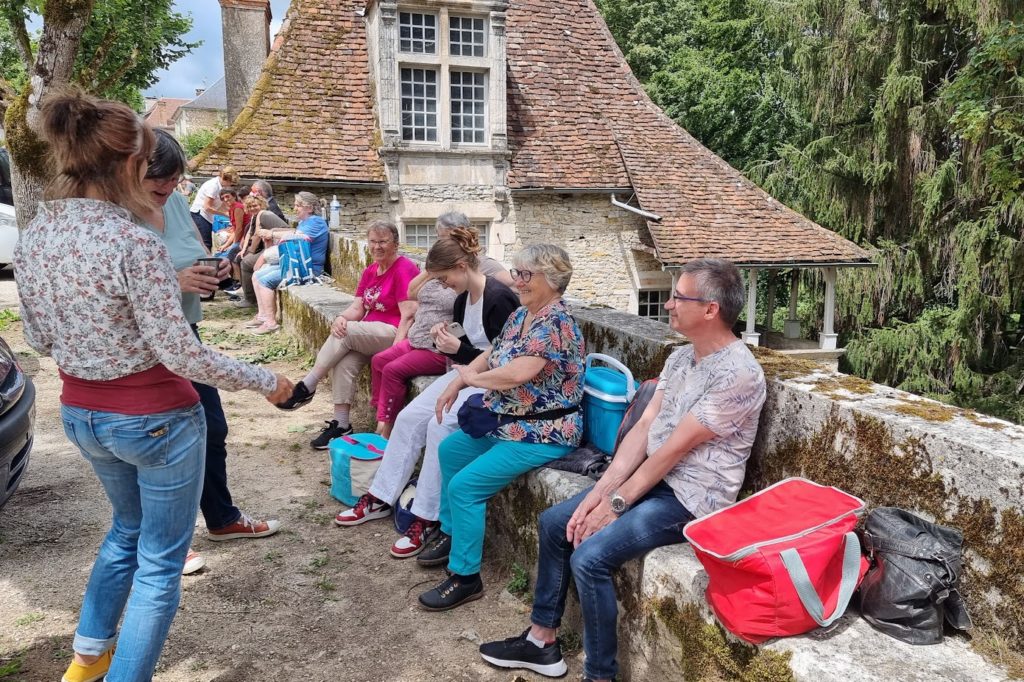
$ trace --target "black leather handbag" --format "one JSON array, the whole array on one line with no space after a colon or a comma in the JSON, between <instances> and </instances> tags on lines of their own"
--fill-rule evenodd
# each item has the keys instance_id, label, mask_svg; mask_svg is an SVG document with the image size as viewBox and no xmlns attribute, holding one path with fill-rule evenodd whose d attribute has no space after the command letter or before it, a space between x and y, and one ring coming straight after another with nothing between
<instances>
[{"instance_id":1,"label":"black leather handbag","mask_svg":"<svg viewBox=\"0 0 1024 682\"><path fill-rule=\"evenodd\" d=\"M862 616L875 628L902 641L912 644L933 644L942 641L944 621L959 630L968 631L973 626L958 588L958 583L962 568L962 534L957 530L931 523L905 510L892 507L881 507L869 512L862 540L871 560L871 565L860 586Z\"/></svg>"},{"instance_id":2,"label":"black leather handbag","mask_svg":"<svg viewBox=\"0 0 1024 682\"><path fill-rule=\"evenodd\" d=\"M494 412L488 409L483 403L483 394L478 393L470 396L464 401L457 414L460 429L473 438L480 438L491 434L502 425L516 421L548 420L555 419L571 414L579 410L579 406L569 407L522 415L516 415Z\"/></svg>"}]
</instances>

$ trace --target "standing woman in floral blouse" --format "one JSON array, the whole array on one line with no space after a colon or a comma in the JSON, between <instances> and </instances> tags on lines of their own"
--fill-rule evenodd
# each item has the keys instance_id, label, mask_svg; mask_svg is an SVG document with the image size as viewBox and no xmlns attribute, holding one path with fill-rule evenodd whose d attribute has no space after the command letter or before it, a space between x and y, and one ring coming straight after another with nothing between
<instances>
[{"instance_id":1,"label":"standing woman in floral blouse","mask_svg":"<svg viewBox=\"0 0 1024 682\"><path fill-rule=\"evenodd\" d=\"M417 557L420 565L438 565L447 561L450 577L418 598L425 610L442 611L483 596L483 586L480 576L487 502L518 476L573 451L580 443L584 423L579 407L582 400L585 356L583 335L562 298L573 271L567 252L556 245L541 244L528 246L516 254L511 274L522 305L508 320L494 346L467 365L456 367L460 376L451 382L437 400L437 418L454 404L460 390L467 386L486 389L478 407L484 416L476 424L495 427L484 434L469 435L463 412L474 403L471 397L459 411L460 430L447 437L438 448L442 479L440 514L441 534ZM500 423L489 424L499 414Z\"/></svg>"},{"instance_id":2,"label":"standing woman in floral blouse","mask_svg":"<svg viewBox=\"0 0 1024 682\"><path fill-rule=\"evenodd\" d=\"M203 479L206 424L198 396L189 379L231 390L248 389L261 392L273 403L290 394L289 380L202 347L183 315L178 279L161 237L131 220L154 210L142 183L154 142L153 134L127 106L74 93L49 97L42 109L42 134L50 145L58 173L36 215L20 236L14 259L26 339L34 350L54 358L62 380L61 411L65 433L92 466L113 508L113 525L101 545L85 593L73 645L75 654L63 681L145 682L152 676L180 598L180 576L192 534ZM116 631L123 612L121 636Z\"/></svg>"}]
</instances>

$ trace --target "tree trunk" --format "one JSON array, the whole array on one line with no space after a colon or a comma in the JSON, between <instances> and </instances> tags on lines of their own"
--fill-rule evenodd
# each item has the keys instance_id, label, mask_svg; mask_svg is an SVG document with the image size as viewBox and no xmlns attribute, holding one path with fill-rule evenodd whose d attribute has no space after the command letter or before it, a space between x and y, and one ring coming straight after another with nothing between
<instances>
[{"instance_id":1,"label":"tree trunk","mask_svg":"<svg viewBox=\"0 0 1024 682\"><path fill-rule=\"evenodd\" d=\"M31 74L30 83L25 92L9 105L4 121L11 160L13 190L19 228L24 228L34 215L44 190L52 175L48 159L48 149L37 133L41 115L40 102L51 90L70 84L83 33L92 11L95 0L48 0L45 7L43 32L34 62L26 64Z\"/></svg>"}]
</instances>

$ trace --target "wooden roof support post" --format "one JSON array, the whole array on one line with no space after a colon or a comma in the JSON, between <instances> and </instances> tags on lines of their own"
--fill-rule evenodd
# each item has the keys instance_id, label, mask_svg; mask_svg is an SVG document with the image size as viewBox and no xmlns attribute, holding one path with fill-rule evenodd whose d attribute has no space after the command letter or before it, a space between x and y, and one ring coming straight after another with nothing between
<instances>
[{"instance_id":1,"label":"wooden roof support post","mask_svg":"<svg viewBox=\"0 0 1024 682\"><path fill-rule=\"evenodd\" d=\"M789 309L787 318L784 324L784 338L789 339L799 339L801 335L800 321L797 316L797 311L800 281L799 280L799 269L793 269L791 276Z\"/></svg>"},{"instance_id":2,"label":"wooden roof support post","mask_svg":"<svg viewBox=\"0 0 1024 682\"><path fill-rule=\"evenodd\" d=\"M758 346L760 334L755 332L756 316L757 280L758 268L750 268L748 278L747 306L746 315L746 327L741 339L749 345Z\"/></svg>"},{"instance_id":3,"label":"wooden roof support post","mask_svg":"<svg viewBox=\"0 0 1024 682\"><path fill-rule=\"evenodd\" d=\"M823 330L820 336L820 349L825 350L836 350L838 334L834 333L835 313L835 288L838 270L834 267L827 267L823 269L825 284L825 296L823 322Z\"/></svg>"}]
</instances>

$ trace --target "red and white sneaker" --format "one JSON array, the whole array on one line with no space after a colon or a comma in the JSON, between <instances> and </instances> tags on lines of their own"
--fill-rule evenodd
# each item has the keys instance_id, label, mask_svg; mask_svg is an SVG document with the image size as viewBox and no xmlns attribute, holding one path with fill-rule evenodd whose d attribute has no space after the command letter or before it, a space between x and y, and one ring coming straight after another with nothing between
<instances>
[{"instance_id":1,"label":"red and white sneaker","mask_svg":"<svg viewBox=\"0 0 1024 682\"><path fill-rule=\"evenodd\" d=\"M367 493L360 497L355 506L336 515L335 523L340 526L356 526L371 520L387 518L392 512L391 506L379 500L370 494Z\"/></svg>"},{"instance_id":2,"label":"red and white sneaker","mask_svg":"<svg viewBox=\"0 0 1024 682\"><path fill-rule=\"evenodd\" d=\"M418 518L410 524L407 533L392 545L389 553L394 557L400 559L410 558L417 555L424 549L427 540L439 526L438 522Z\"/></svg>"},{"instance_id":3,"label":"red and white sneaker","mask_svg":"<svg viewBox=\"0 0 1024 682\"><path fill-rule=\"evenodd\" d=\"M187 554L181 575L189 575L195 573L200 570L205 566L205 559L196 551L190 548Z\"/></svg>"}]
</instances>

